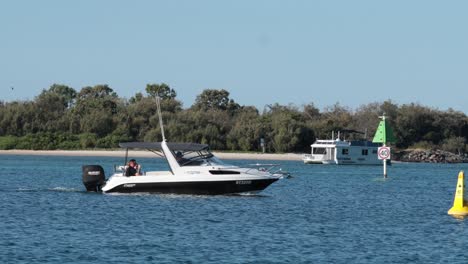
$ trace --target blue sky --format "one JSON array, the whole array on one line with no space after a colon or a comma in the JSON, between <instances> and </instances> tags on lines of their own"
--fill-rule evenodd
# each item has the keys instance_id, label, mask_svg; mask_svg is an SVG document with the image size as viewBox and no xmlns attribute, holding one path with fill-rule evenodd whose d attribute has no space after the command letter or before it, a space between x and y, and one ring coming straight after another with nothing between
<instances>
[{"instance_id":1,"label":"blue sky","mask_svg":"<svg viewBox=\"0 0 468 264\"><path fill-rule=\"evenodd\" d=\"M231 97L242 105L254 105L261 109L267 104L274 103L303 105L312 102L320 108L337 103L354 108L363 104L390 99L399 104L415 102L445 110L450 107L468 113L468 1L462 1L259 1L202 1L60 1L17 1L0 2L0 100L29 100L54 83L66 84L78 90L85 86L99 84L109 84L119 95L127 98L144 90L146 83L166 83L176 90L185 107L189 107L203 89L225 89L231 92Z\"/></svg>"}]
</instances>

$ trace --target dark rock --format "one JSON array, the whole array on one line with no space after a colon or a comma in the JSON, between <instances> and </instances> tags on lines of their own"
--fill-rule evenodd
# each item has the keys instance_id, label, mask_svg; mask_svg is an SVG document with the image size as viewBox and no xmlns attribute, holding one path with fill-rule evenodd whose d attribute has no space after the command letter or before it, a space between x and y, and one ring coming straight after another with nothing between
<instances>
[{"instance_id":1,"label":"dark rock","mask_svg":"<svg viewBox=\"0 0 468 264\"><path fill-rule=\"evenodd\" d=\"M397 161L408 162L421 162L442 163L464 163L468 162L468 155L466 154L460 155L445 151L437 149L438 150L421 150L416 149L412 150L405 150L395 151L392 155L393 160Z\"/></svg>"}]
</instances>

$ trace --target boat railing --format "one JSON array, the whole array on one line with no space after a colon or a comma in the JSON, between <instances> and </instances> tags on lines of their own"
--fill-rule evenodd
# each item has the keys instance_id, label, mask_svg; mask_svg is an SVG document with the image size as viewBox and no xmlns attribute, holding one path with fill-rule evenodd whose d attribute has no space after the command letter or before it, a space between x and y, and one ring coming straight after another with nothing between
<instances>
[{"instance_id":1,"label":"boat railing","mask_svg":"<svg viewBox=\"0 0 468 264\"><path fill-rule=\"evenodd\" d=\"M279 164L263 164L258 163L254 164L249 164L244 167L248 168L249 169L244 172L248 175L251 170L256 170L260 171L278 175L279 174L283 176L288 176L289 178L290 174L289 173L282 170L282 168L278 167L281 165Z\"/></svg>"}]
</instances>

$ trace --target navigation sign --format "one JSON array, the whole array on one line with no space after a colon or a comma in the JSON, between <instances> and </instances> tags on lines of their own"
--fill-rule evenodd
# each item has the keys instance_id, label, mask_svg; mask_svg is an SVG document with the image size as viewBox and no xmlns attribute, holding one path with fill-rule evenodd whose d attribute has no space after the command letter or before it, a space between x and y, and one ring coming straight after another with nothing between
<instances>
[{"instance_id":1,"label":"navigation sign","mask_svg":"<svg viewBox=\"0 0 468 264\"><path fill-rule=\"evenodd\" d=\"M392 130L387 121L385 116L381 116L383 117L379 117L382 119L379 124L374 137L373 139L373 143L382 143L384 144L393 143L396 141Z\"/></svg>"},{"instance_id":2,"label":"navigation sign","mask_svg":"<svg viewBox=\"0 0 468 264\"><path fill-rule=\"evenodd\" d=\"M390 147L382 146L384 147L379 147L378 150L378 159L383 160L385 160L390 159L391 155Z\"/></svg>"}]
</instances>

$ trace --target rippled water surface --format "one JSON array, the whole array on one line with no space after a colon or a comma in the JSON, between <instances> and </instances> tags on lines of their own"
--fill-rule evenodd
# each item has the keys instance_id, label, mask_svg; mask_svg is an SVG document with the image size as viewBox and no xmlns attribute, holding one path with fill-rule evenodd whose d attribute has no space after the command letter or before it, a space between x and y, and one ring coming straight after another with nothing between
<instances>
[{"instance_id":1,"label":"rippled water surface","mask_svg":"<svg viewBox=\"0 0 468 264\"><path fill-rule=\"evenodd\" d=\"M456 219L446 214L452 205L458 171L467 169L468 165L422 164L395 164L389 168L389 179L383 181L380 167L335 166L305 165L300 162L281 161L282 167L292 173L294 178L277 181L258 196L205 196L145 194L135 195L108 195L85 193L81 181L81 164L102 164L108 174L114 165L122 161L118 158L19 156L0 156L0 263L265 263L468 263L468 219ZM165 169L164 161L139 158L145 169ZM230 161L235 164L249 164L249 161Z\"/></svg>"}]
</instances>

